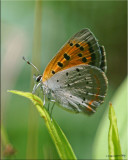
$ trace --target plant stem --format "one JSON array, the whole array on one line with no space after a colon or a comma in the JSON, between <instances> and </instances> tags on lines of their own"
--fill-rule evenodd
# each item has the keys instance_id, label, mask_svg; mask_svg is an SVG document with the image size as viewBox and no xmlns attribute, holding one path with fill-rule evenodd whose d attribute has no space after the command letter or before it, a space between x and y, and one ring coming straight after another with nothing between
<instances>
[{"instance_id":1,"label":"plant stem","mask_svg":"<svg viewBox=\"0 0 128 160\"><path fill-rule=\"evenodd\" d=\"M26 158L29 159L39 159L37 158L38 144L38 116L36 111L34 107L31 106L30 109L28 121L28 136L27 149L27 153ZM32 63L36 65L37 63L37 68L40 67L41 47L41 32L42 26L41 28L42 20L42 1L36 0L35 11L34 29L33 49L32 58ZM33 88L33 75L35 72L35 71L32 67L31 78L31 88Z\"/></svg>"}]
</instances>

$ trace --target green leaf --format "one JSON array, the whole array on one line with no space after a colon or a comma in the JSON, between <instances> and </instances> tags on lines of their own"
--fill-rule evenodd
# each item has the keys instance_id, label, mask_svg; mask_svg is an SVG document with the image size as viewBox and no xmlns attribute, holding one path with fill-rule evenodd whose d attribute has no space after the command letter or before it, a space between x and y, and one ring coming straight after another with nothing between
<instances>
[{"instance_id":1,"label":"green leaf","mask_svg":"<svg viewBox=\"0 0 128 160\"><path fill-rule=\"evenodd\" d=\"M124 159L128 159L127 144L126 146L127 138L127 76L126 78L118 88L113 96L109 101L111 101L114 107L114 108L118 122L118 131L120 139L121 148L122 154L122 158ZM102 118L98 128L96 134L94 141L93 148L93 158L96 159L106 159L108 160L109 153L108 148L108 139L109 123L110 123L108 118L109 104L106 105L107 108Z\"/></svg>"},{"instance_id":2,"label":"green leaf","mask_svg":"<svg viewBox=\"0 0 128 160\"><path fill-rule=\"evenodd\" d=\"M118 159L122 160L122 155L120 143L119 137L118 133L117 120L114 109L111 103L110 102L109 111L109 117L110 123L108 137L108 142L109 158L110 160L113 159Z\"/></svg>"},{"instance_id":3,"label":"green leaf","mask_svg":"<svg viewBox=\"0 0 128 160\"><path fill-rule=\"evenodd\" d=\"M45 121L46 126L49 132L49 133L51 136L55 145L59 155L61 159L76 159L76 157L72 149L70 144L67 139L60 127L58 125L52 117L52 121L51 118L45 107L44 108L43 103L41 99L37 96L33 94L28 92L24 92L12 90L9 90L11 91L7 91L9 92L23 96L31 100L32 102L36 107L41 116Z\"/></svg>"}]
</instances>

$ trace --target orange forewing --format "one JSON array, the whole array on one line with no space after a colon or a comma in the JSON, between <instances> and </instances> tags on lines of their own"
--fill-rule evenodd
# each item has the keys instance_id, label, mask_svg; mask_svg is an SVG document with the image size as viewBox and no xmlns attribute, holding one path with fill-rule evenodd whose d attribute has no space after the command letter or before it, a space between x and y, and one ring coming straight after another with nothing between
<instances>
[{"instance_id":1,"label":"orange forewing","mask_svg":"<svg viewBox=\"0 0 128 160\"><path fill-rule=\"evenodd\" d=\"M84 64L88 65L89 64L94 65L98 67L100 67L101 62L100 47L95 37L90 30L86 29L84 29L74 35L65 45L58 53L50 62L46 68L43 75L42 80L44 82L56 73L58 72L74 66ZM92 62L94 63L91 63Z\"/></svg>"},{"instance_id":2,"label":"orange forewing","mask_svg":"<svg viewBox=\"0 0 128 160\"><path fill-rule=\"evenodd\" d=\"M88 43L87 45L84 41L84 43L79 43L80 45L84 47L84 51L81 51L80 48L79 48L75 46L70 46L70 45L68 42L58 53L50 62L46 68L43 75L43 82L50 78L52 76L53 76L52 70L53 71L56 73L62 70L64 70L71 67L82 64L89 64L90 61L91 63L91 54L88 49L89 48ZM69 57L70 55L70 59L68 60L67 61L64 57L64 55L66 52ZM57 62L61 62L63 65L63 67L58 66ZM83 62L82 59L84 57L86 57L87 62ZM84 56L80 57L78 56L79 52L80 53ZM71 42L74 44L76 44L76 42L74 41Z\"/></svg>"}]
</instances>

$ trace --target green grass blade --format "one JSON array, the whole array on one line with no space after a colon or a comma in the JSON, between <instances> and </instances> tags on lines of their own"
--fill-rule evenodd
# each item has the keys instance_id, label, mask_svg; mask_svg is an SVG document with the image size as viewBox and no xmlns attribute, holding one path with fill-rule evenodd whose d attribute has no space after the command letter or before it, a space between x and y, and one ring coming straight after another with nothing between
<instances>
[{"instance_id":1,"label":"green grass blade","mask_svg":"<svg viewBox=\"0 0 128 160\"><path fill-rule=\"evenodd\" d=\"M116 114L118 125L118 131L120 139L121 148L122 154L119 158L126 159L128 159L128 155L127 138L127 105L128 107L127 102L127 83L128 85L127 80L128 78L126 77L124 81L122 83L118 88L115 93L109 101L111 101L114 107L115 105L115 108L114 109ZM108 118L109 107L109 103L107 106L108 101L105 106L108 107L103 115L103 116L100 123L98 128L96 134L93 147L93 159L104 159L108 160L109 159L108 142L108 134L110 122Z\"/></svg>"},{"instance_id":2,"label":"green grass blade","mask_svg":"<svg viewBox=\"0 0 128 160\"><path fill-rule=\"evenodd\" d=\"M61 129L52 117L52 121L51 122L51 118L49 114L43 105L43 103L41 99L37 96L33 94L28 92L24 92L20 91L10 90L11 91L7 91L9 92L23 96L31 100L32 102L36 107L41 116L45 121L45 123L52 138L57 150L59 155L61 159L76 159L76 157L71 147L71 146L66 137Z\"/></svg>"},{"instance_id":3,"label":"green grass blade","mask_svg":"<svg viewBox=\"0 0 128 160\"><path fill-rule=\"evenodd\" d=\"M113 104L110 104L109 109L109 117L110 123L108 137L108 149L110 158L109 158L110 160L113 159L118 159L122 160L121 154L122 155L120 143L118 132L117 124L117 120L114 109L112 105Z\"/></svg>"}]
</instances>

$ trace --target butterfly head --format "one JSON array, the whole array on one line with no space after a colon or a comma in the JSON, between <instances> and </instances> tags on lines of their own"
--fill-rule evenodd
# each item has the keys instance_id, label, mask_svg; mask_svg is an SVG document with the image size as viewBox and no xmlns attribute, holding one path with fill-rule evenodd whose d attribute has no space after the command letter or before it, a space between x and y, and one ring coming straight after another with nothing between
<instances>
[{"instance_id":1,"label":"butterfly head","mask_svg":"<svg viewBox=\"0 0 128 160\"><path fill-rule=\"evenodd\" d=\"M39 76L33 75L33 77L36 83L38 83L42 81L42 75L37 75Z\"/></svg>"},{"instance_id":2,"label":"butterfly head","mask_svg":"<svg viewBox=\"0 0 128 160\"><path fill-rule=\"evenodd\" d=\"M35 85L34 85L32 93L34 94L39 87L41 90L42 91L47 95L49 95L51 92L49 88L48 87L47 83L45 82L44 84L42 80L42 75L37 75L39 76L33 75L34 81L35 81Z\"/></svg>"},{"instance_id":3,"label":"butterfly head","mask_svg":"<svg viewBox=\"0 0 128 160\"><path fill-rule=\"evenodd\" d=\"M37 75L39 76L33 75L33 77L35 81L35 85L34 85L32 93L34 94L37 89L37 88L42 87L43 88L42 75Z\"/></svg>"}]
</instances>

